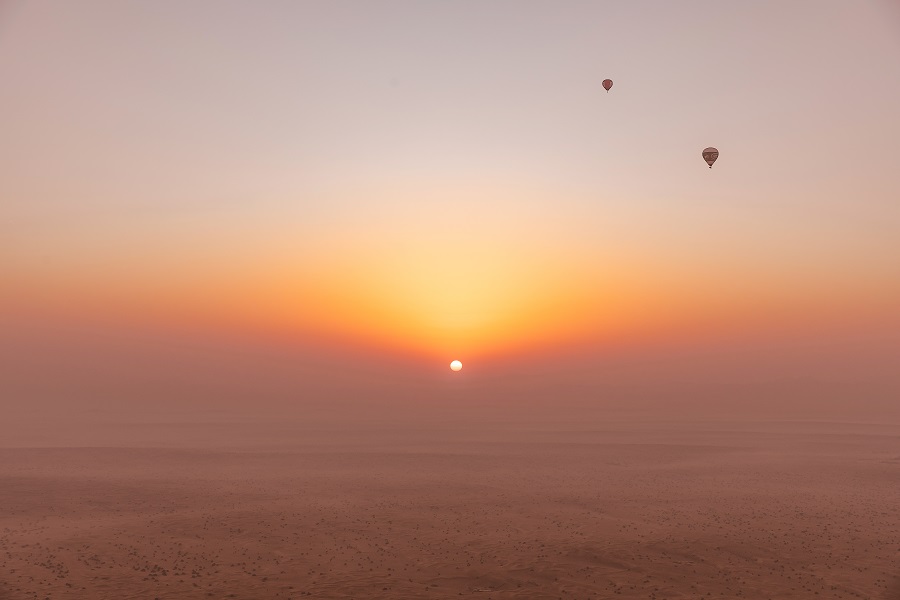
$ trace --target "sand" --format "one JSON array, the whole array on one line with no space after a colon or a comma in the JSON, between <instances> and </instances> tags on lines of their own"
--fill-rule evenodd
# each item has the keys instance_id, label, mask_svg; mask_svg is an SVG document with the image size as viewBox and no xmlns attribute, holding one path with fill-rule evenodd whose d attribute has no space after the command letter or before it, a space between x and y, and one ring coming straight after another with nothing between
<instances>
[{"instance_id":1,"label":"sand","mask_svg":"<svg viewBox=\"0 0 900 600\"><path fill-rule=\"evenodd\" d=\"M213 440L186 425L169 427L164 445L153 447L153 431L132 429L134 443L97 447L8 447L0 449L0 599L152 598L551 598L555 599L644 598L900 598L900 428L881 425L826 423L615 423L574 427L532 426L502 430L381 428L365 433L337 428L316 434L282 425L276 436L252 435L234 423Z\"/></svg>"}]
</instances>

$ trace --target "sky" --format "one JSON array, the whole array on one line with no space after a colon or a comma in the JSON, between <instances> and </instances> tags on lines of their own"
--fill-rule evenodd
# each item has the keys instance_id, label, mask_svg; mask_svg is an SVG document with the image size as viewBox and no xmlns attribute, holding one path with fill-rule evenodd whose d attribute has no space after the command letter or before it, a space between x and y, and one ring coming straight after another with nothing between
<instances>
[{"instance_id":1,"label":"sky","mask_svg":"<svg viewBox=\"0 0 900 600\"><path fill-rule=\"evenodd\" d=\"M0 2L0 382L8 406L47 412L130 407L287 408L301 413L323 406L366 405L371 415L441 406L522 408L572 406L679 414L900 420L900 44L900 10L890 0L629 1L567 1L33 2ZM699 155L708 145L721 151L711 170ZM448 371L453 358L465 365L459 374Z\"/></svg>"}]
</instances>

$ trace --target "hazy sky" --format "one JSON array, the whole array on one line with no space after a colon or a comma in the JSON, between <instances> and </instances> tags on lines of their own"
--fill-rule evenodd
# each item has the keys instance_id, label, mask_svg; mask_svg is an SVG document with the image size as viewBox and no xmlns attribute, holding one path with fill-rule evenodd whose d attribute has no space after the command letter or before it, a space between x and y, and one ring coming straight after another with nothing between
<instances>
[{"instance_id":1,"label":"hazy sky","mask_svg":"<svg viewBox=\"0 0 900 600\"><path fill-rule=\"evenodd\" d=\"M823 404L893 411L900 384L900 65L900 10L889 0L625 1L7 2L0 9L0 297L5 335L0 336L2 394L18 403L169 402L306 404L337 396L429 401L506 395L507 401L603 403L640 394L671 405L705 396L707 405L747 406L766 398L777 407L793 402L811 415ZM722 153L711 171L699 155L709 145ZM454 357L466 365L459 375L448 374ZM616 82L608 94L600 84L607 76Z\"/></svg>"}]
</instances>

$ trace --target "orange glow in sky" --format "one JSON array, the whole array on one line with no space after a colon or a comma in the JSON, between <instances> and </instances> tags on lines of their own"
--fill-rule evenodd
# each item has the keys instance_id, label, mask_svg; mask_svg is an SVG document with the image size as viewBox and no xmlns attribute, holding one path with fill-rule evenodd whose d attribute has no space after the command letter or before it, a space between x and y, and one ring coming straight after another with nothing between
<instances>
[{"instance_id":1,"label":"orange glow in sky","mask_svg":"<svg viewBox=\"0 0 900 600\"><path fill-rule=\"evenodd\" d=\"M75 323L104 318L117 327L197 328L220 333L264 335L356 351L422 357L442 367L455 356L474 366L537 350L549 356L582 356L613 343L692 343L700 337L765 331L781 341L800 331L888 331L900 321L900 183L895 162L900 153L900 62L893 11L879 3L764 1L738 4L624 3L614 10L605 3L397 3L402 19L365 2L348 11L330 3L230 4L194 10L178 3L24 4L0 13L0 132L0 299L5 319ZM721 152L712 170L699 155L709 145Z\"/></svg>"}]
</instances>

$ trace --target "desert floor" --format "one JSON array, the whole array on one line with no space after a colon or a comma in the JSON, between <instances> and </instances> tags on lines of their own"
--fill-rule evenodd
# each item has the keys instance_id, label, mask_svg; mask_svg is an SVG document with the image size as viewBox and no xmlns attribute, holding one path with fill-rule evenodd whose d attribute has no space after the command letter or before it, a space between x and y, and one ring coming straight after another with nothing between
<instances>
[{"instance_id":1,"label":"desert floor","mask_svg":"<svg viewBox=\"0 0 900 600\"><path fill-rule=\"evenodd\" d=\"M0 599L134 598L522 598L869 598L900 599L900 428L884 425L825 423L617 423L475 429L452 425L430 428L310 429L232 423L120 425L120 443L98 447L0 447Z\"/></svg>"}]
</instances>

